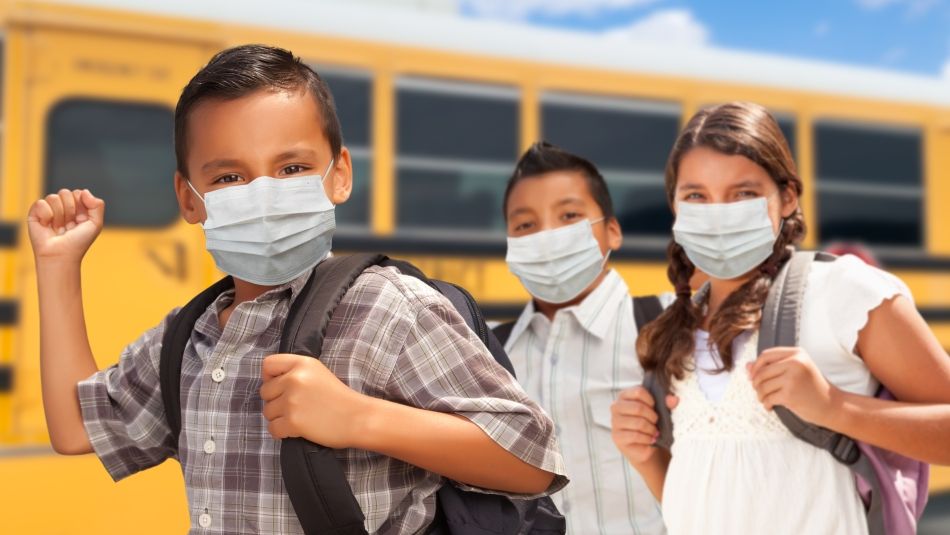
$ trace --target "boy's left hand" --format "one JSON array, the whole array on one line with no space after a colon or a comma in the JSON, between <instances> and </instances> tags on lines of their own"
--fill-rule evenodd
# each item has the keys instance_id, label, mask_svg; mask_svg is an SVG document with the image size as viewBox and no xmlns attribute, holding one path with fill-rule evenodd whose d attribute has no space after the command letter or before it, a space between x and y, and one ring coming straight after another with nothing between
<instances>
[{"instance_id":1,"label":"boy's left hand","mask_svg":"<svg viewBox=\"0 0 950 535\"><path fill-rule=\"evenodd\" d=\"M317 358L292 354L276 354L265 357L262 367L263 384L259 392L264 402L263 414L268 421L268 431L275 438L302 437L310 441L335 449L354 447L360 433L359 426L368 412L372 399L353 390L344 384L324 365Z\"/></svg>"},{"instance_id":2,"label":"boy's left hand","mask_svg":"<svg viewBox=\"0 0 950 535\"><path fill-rule=\"evenodd\" d=\"M784 406L806 421L820 425L832 410L838 390L826 380L805 350L798 347L775 347L763 351L753 363L747 364L747 369L759 399L768 411L778 405Z\"/></svg>"}]
</instances>

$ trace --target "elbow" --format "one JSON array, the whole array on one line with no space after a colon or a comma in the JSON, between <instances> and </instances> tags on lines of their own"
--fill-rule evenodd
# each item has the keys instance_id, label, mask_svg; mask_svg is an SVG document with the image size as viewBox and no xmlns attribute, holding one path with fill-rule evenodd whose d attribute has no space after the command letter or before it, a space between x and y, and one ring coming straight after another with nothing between
<instances>
[{"instance_id":1,"label":"elbow","mask_svg":"<svg viewBox=\"0 0 950 535\"><path fill-rule=\"evenodd\" d=\"M533 495L544 493L550 488L554 481L556 476L554 473L537 468L533 468L530 473L519 482L518 488L509 489L511 492L515 492L520 494Z\"/></svg>"},{"instance_id":2,"label":"elbow","mask_svg":"<svg viewBox=\"0 0 950 535\"><path fill-rule=\"evenodd\" d=\"M86 437L82 437L78 439L67 437L58 437L51 435L51 447L57 454L64 455L81 455L93 452L91 445Z\"/></svg>"}]
</instances>

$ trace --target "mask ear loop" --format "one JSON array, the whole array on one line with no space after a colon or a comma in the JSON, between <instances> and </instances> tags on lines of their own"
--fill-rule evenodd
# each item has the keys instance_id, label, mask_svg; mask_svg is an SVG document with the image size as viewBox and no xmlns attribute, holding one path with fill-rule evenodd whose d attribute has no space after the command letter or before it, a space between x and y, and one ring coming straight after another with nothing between
<instances>
[{"instance_id":1,"label":"mask ear loop","mask_svg":"<svg viewBox=\"0 0 950 535\"><path fill-rule=\"evenodd\" d=\"M206 203L205 202L202 196L197 191L192 184L189 179L186 178L186 184L204 205Z\"/></svg>"},{"instance_id":2,"label":"mask ear loop","mask_svg":"<svg viewBox=\"0 0 950 535\"><path fill-rule=\"evenodd\" d=\"M335 162L335 158L331 158L331 159L326 169L321 177L321 188L325 182L326 178L330 175L332 169ZM328 196L328 199L335 208L336 205Z\"/></svg>"}]
</instances>

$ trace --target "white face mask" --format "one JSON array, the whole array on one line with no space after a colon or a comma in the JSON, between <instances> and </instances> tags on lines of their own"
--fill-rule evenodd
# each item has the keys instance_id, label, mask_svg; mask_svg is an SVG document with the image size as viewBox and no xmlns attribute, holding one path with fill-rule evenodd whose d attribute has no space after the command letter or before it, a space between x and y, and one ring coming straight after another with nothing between
<instances>
[{"instance_id":1,"label":"white face mask","mask_svg":"<svg viewBox=\"0 0 950 535\"><path fill-rule=\"evenodd\" d=\"M189 188L204 202L207 217L203 225L207 247L219 269L239 279L261 285L279 285L290 281L308 271L327 256L330 251L335 224L334 206L327 196L322 183L334 164L332 159L324 174L280 179L265 176L256 178L246 185L228 187L208 192L202 197L188 181Z\"/></svg>"},{"instance_id":2,"label":"white face mask","mask_svg":"<svg viewBox=\"0 0 950 535\"><path fill-rule=\"evenodd\" d=\"M753 199L723 204L709 204L677 202L676 220L673 229L675 241L682 246L689 260L698 268L712 277L725 280L737 278L753 270L771 255L777 238L768 213L768 204L765 196Z\"/></svg>"},{"instance_id":3,"label":"white face mask","mask_svg":"<svg viewBox=\"0 0 950 535\"><path fill-rule=\"evenodd\" d=\"M591 224L604 220L602 218L595 221L585 220L559 228L540 231L523 237L509 237L506 258L510 271L518 277L531 295L544 302L558 304L567 302L575 298L594 282L603 269L606 260L593 234Z\"/></svg>"}]
</instances>

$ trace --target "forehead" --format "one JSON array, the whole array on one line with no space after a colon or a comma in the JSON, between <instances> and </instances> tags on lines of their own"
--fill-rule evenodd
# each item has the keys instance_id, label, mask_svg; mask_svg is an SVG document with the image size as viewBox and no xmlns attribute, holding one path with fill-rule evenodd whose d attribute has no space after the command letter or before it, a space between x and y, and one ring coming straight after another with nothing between
<instances>
[{"instance_id":1,"label":"forehead","mask_svg":"<svg viewBox=\"0 0 950 535\"><path fill-rule=\"evenodd\" d=\"M509 212L518 208L542 209L558 203L569 198L577 199L583 202L595 203L585 176L582 171L555 171L522 179L515 183L509 196L507 208Z\"/></svg>"},{"instance_id":2,"label":"forehead","mask_svg":"<svg viewBox=\"0 0 950 535\"><path fill-rule=\"evenodd\" d=\"M320 111L312 96L305 91L261 90L235 99L209 99L199 102L189 114L187 127L188 157L189 167L220 157L233 157L245 155L251 147L253 153L282 152L290 145L306 144L324 146L329 144L323 131Z\"/></svg>"},{"instance_id":3,"label":"forehead","mask_svg":"<svg viewBox=\"0 0 950 535\"><path fill-rule=\"evenodd\" d=\"M681 160L677 172L677 188L699 186L707 188L728 187L740 182L750 182L761 185L773 183L772 179L765 169L745 156L724 154L705 147L697 147L686 153Z\"/></svg>"}]
</instances>

